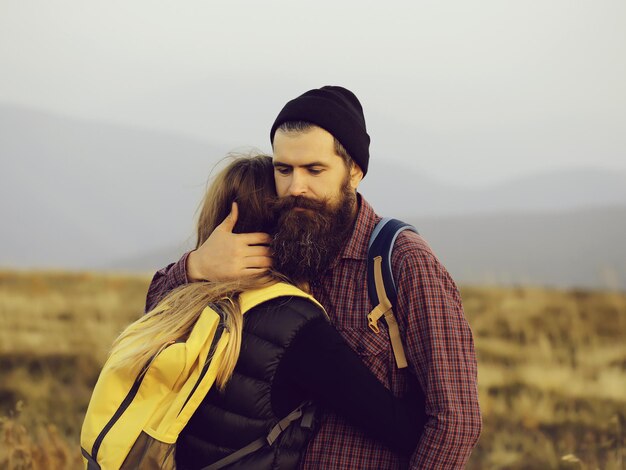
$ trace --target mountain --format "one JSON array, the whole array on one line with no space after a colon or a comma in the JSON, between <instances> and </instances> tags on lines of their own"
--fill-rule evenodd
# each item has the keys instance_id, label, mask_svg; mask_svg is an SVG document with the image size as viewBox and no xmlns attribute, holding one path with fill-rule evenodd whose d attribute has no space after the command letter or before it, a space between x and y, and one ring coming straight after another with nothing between
<instances>
[{"instance_id":1,"label":"mountain","mask_svg":"<svg viewBox=\"0 0 626 470\"><path fill-rule=\"evenodd\" d=\"M563 287L626 288L626 249L623 244L626 239L626 205L613 207L593 208L555 212L528 212L489 214L470 216L429 217L406 219L418 228L455 279L460 283L481 284L530 284Z\"/></svg>"},{"instance_id":2,"label":"mountain","mask_svg":"<svg viewBox=\"0 0 626 470\"><path fill-rule=\"evenodd\" d=\"M193 218L211 171L228 149L211 143L167 133L65 117L22 107L0 105L0 196L1 200L0 267L28 267L153 269L177 258L193 242ZM611 234L624 235L619 221L625 219L620 207L626 207L626 173L596 169L572 170L531 175L482 189L457 188L425 177L395 159L379 160L372 158L369 172L360 189L381 215L400 217L415 223L427 236L451 270L464 280L506 277L510 271L537 280L566 279L576 282L590 279L590 275L575 277L571 259L592 251L589 242L603 241L594 251L615 255L605 257L622 271L620 254L625 251ZM528 239L544 254L535 258L529 256ZM594 271L590 255L584 271ZM511 258L516 253L527 253L516 259ZM522 268L511 268L524 261Z\"/></svg>"},{"instance_id":3,"label":"mountain","mask_svg":"<svg viewBox=\"0 0 626 470\"><path fill-rule=\"evenodd\" d=\"M528 175L481 189L463 188L445 185L416 174L410 170L404 169L397 163L391 161L384 164L372 161L370 171L361 186L360 190L381 214L391 214L404 217L457 215L514 212L524 212L565 211L574 209L620 205L626 204L626 172L610 171L591 168L553 171L535 175Z\"/></svg>"},{"instance_id":4,"label":"mountain","mask_svg":"<svg viewBox=\"0 0 626 470\"><path fill-rule=\"evenodd\" d=\"M406 218L429 243L438 257L459 284L538 285L558 287L577 287L626 290L626 249L622 246L626 236L626 206L577 210L562 212L483 214L471 216L423 217ZM152 251L143 256L120 260L106 267L114 269L152 271L179 259L185 248L171 247Z\"/></svg>"},{"instance_id":5,"label":"mountain","mask_svg":"<svg viewBox=\"0 0 626 470\"><path fill-rule=\"evenodd\" d=\"M96 122L67 118L22 108L0 106L0 156L2 160L0 195L2 202L0 216L4 222L0 237L0 264L6 266L22 266L86 268L108 260L125 257L189 237L193 227L193 216L212 168L225 152L206 143L172 135Z\"/></svg>"}]
</instances>

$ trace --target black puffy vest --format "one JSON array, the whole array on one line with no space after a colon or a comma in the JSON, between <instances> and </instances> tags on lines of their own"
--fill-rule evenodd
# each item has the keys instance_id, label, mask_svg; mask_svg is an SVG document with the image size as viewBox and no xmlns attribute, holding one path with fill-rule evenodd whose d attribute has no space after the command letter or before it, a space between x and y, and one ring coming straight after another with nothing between
<instances>
[{"instance_id":1,"label":"black puffy vest","mask_svg":"<svg viewBox=\"0 0 626 470\"><path fill-rule=\"evenodd\" d=\"M278 421L307 399L306 393L289 383L289 377L277 373L283 355L300 330L310 322L325 316L324 312L311 302L303 298L281 297L264 303L252 309L244 315L244 322L241 352L231 379L222 392L213 386L179 437L176 449L176 466L182 470L202 468L242 448L251 442L266 435ZM252 469L256 470L273 469L295 469L311 432L294 423L282 433L272 447L268 446L232 464L228 469Z\"/></svg>"}]
</instances>

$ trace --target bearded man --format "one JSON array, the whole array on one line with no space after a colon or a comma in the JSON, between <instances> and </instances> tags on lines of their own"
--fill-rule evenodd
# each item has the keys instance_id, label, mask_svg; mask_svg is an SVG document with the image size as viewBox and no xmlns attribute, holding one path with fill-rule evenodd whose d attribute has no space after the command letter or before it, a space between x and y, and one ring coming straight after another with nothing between
<instances>
[{"instance_id":1,"label":"bearded man","mask_svg":"<svg viewBox=\"0 0 626 470\"><path fill-rule=\"evenodd\" d=\"M304 469L442 469L463 467L478 439L482 426L477 393L477 367L471 330L464 317L460 296L455 284L423 238L413 232L404 231L397 238L392 255L392 271L397 283L398 297L396 314L409 366L398 370L388 336L381 332L377 334L368 327L367 316L373 307L368 299L366 262L369 238L380 218L356 189L368 170L370 141L360 103L353 93L343 87L328 86L309 91L286 103L270 130L280 222L274 240L266 234L232 234L237 217L236 208L203 245L155 274L148 293L147 308L151 307L169 290L181 284L200 279L221 280L262 273L272 265L272 254L266 245L272 244L274 266L295 282L312 278L311 291L327 310L333 324L370 369L396 396L425 398L428 419L422 438L409 460L368 437L335 414L323 413L319 431L308 446L302 464Z\"/></svg>"}]
</instances>

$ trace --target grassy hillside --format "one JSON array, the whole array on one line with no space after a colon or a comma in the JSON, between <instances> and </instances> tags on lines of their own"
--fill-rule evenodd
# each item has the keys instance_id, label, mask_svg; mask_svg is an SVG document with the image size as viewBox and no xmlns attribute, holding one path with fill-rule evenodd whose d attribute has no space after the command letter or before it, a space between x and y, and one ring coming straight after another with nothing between
<instances>
[{"instance_id":1,"label":"grassy hillside","mask_svg":"<svg viewBox=\"0 0 626 470\"><path fill-rule=\"evenodd\" d=\"M481 406L484 414L484 432L467 468L475 469L623 468L624 434L626 409L626 294L609 292L561 291L532 288L465 287L462 292L467 316L474 331L479 360ZM141 314L149 277L91 274L7 272L0 272L0 417L0 468L80 468L78 434L91 390L112 340L124 325Z\"/></svg>"}]
</instances>

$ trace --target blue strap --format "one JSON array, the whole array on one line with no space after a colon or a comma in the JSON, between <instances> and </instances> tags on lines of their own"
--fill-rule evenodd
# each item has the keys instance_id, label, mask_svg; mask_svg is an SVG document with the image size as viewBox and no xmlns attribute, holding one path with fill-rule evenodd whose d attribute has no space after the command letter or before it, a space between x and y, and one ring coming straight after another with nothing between
<instances>
[{"instance_id":1,"label":"blue strap","mask_svg":"<svg viewBox=\"0 0 626 470\"><path fill-rule=\"evenodd\" d=\"M396 240L399 234L405 230L409 230L418 233L416 229L411 225L396 219L388 218L382 218L373 231L368 245L367 268L367 274L368 292L372 306L376 307L379 303L374 276L374 259L378 256L382 256L382 267L383 281L385 290L394 310L396 305L397 293L395 282L391 266L391 254Z\"/></svg>"}]
</instances>

